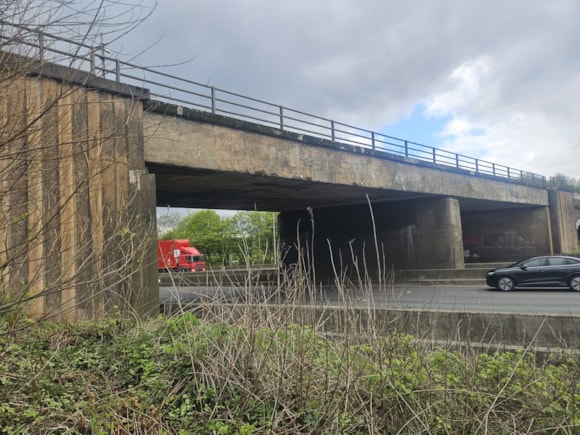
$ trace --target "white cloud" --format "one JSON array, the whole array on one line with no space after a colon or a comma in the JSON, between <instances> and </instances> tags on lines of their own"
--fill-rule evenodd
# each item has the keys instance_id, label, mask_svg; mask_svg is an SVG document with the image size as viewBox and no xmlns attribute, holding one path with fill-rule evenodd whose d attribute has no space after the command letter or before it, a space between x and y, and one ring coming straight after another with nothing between
<instances>
[{"instance_id":1,"label":"white cloud","mask_svg":"<svg viewBox=\"0 0 580 435\"><path fill-rule=\"evenodd\" d=\"M542 2L489 0L485 2L454 0L442 2L379 0L333 0L274 2L267 0L190 0L163 0L144 27L126 37L122 50L128 54L138 52L162 36L160 43L138 58L145 65L173 64L193 57L192 62L170 71L194 80L362 127L376 129L410 115L414 107L424 104L430 117L451 117L441 133L443 144L451 150L492 160L518 168L547 175L559 172L579 179L580 137L580 44L580 2L573 0Z\"/></svg>"}]
</instances>

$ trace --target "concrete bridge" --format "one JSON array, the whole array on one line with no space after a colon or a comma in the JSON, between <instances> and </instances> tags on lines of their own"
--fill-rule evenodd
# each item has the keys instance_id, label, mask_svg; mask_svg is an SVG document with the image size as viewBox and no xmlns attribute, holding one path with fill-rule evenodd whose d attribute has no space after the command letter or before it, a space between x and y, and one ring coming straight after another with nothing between
<instances>
[{"instance_id":1,"label":"concrete bridge","mask_svg":"<svg viewBox=\"0 0 580 435\"><path fill-rule=\"evenodd\" d=\"M465 261L507 261L531 255L575 251L577 247L573 195L567 192L516 183L499 178L474 175L468 171L397 156L384 151L361 148L175 106L149 101L144 116L146 166L156 177L158 204L191 207L279 211L280 237L287 248L286 263L298 262L297 246L315 251L318 278L333 278L334 269L352 268L354 262L364 263L371 275L377 272L377 248L380 262L388 268L463 268Z\"/></svg>"},{"instance_id":2,"label":"concrete bridge","mask_svg":"<svg viewBox=\"0 0 580 435\"><path fill-rule=\"evenodd\" d=\"M530 255L577 251L578 241L575 223L580 217L572 192L547 188L545 181L531 173L531 180L520 171L516 181L511 177L517 170L474 160L474 167L464 169L459 163L465 156L451 155L455 165L446 164L445 151L428 148L433 160L419 159L405 140L403 156L377 145L373 132L364 145L337 140L334 122L330 138L269 125L195 109L158 100L149 90L98 76L94 73L5 53L2 57L2 99L0 114L3 121L0 178L1 193L0 257L2 285L11 301L29 300L29 311L34 315L69 320L98 317L114 309L141 314L157 310L158 295L155 256L155 206L171 206L279 211L280 236L286 264L304 261L315 266L317 279L331 279L336 272L348 274L363 267L370 277L390 268L463 268L466 261L499 261Z\"/></svg>"}]
</instances>

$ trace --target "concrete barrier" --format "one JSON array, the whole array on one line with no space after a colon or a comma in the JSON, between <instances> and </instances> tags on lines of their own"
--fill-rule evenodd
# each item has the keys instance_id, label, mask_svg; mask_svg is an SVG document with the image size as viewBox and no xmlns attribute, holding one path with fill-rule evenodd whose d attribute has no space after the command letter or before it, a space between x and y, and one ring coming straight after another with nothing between
<instances>
[{"instance_id":1,"label":"concrete barrier","mask_svg":"<svg viewBox=\"0 0 580 435\"><path fill-rule=\"evenodd\" d=\"M568 315L545 315L502 313L493 313L400 309L376 309L341 307L327 307L287 304L193 304L186 307L187 311L191 311L204 318L225 318L239 319L250 314L254 321L280 319L286 324L292 323L316 325L317 330L324 333L343 335L347 333L360 335L393 332L410 334L419 340L465 348L474 347L488 351L501 351L517 349L528 349L535 352L550 353L570 353L576 358L580 358L580 316ZM162 306L162 312L175 314L177 306Z\"/></svg>"}]
</instances>

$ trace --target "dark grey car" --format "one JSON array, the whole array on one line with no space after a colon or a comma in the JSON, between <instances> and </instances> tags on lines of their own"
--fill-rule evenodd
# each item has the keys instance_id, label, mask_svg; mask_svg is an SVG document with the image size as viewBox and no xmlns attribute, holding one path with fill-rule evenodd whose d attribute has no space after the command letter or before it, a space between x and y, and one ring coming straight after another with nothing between
<instances>
[{"instance_id":1,"label":"dark grey car","mask_svg":"<svg viewBox=\"0 0 580 435\"><path fill-rule=\"evenodd\" d=\"M488 271L486 277L486 281L488 286L497 288L503 291L510 291L517 287L568 287L574 291L580 291L580 258L565 256L542 256L527 259L504 268L500 268Z\"/></svg>"}]
</instances>

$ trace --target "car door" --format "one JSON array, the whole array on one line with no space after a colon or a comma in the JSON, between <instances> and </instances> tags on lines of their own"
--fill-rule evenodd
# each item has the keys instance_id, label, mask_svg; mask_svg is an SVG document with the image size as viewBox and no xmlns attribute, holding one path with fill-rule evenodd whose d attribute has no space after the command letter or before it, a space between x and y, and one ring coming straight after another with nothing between
<instances>
[{"instance_id":1,"label":"car door","mask_svg":"<svg viewBox=\"0 0 580 435\"><path fill-rule=\"evenodd\" d=\"M528 261L521 265L516 277L519 286L539 286L546 285L546 275L547 257L536 257Z\"/></svg>"},{"instance_id":2,"label":"car door","mask_svg":"<svg viewBox=\"0 0 580 435\"><path fill-rule=\"evenodd\" d=\"M545 281L546 285L558 286L567 285L567 280L569 275L571 271L571 266L565 258L559 257L548 257L548 263L545 269Z\"/></svg>"}]
</instances>

